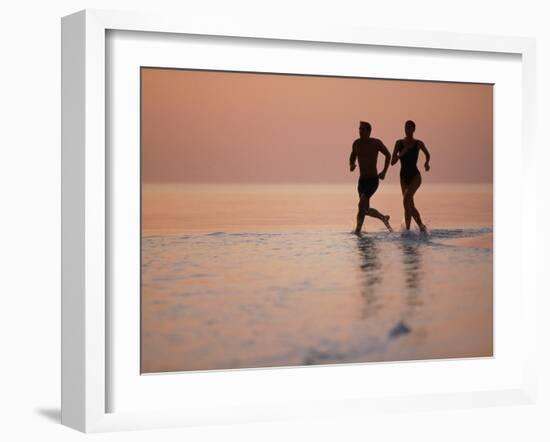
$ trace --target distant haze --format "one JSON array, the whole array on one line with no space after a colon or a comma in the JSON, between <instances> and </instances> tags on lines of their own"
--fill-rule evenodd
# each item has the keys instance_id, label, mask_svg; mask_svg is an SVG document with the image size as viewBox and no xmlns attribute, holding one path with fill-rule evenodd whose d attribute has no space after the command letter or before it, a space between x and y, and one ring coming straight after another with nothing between
<instances>
[{"instance_id":1,"label":"distant haze","mask_svg":"<svg viewBox=\"0 0 550 442\"><path fill-rule=\"evenodd\" d=\"M142 178L144 182L259 183L345 183L357 180L357 171L350 174L348 163L352 143L358 136L359 120L369 121L373 127L372 136L381 139L391 152L397 139L404 136L403 123L410 118L418 124L415 137L424 141L432 156L432 170L426 174L421 167L425 182L446 182L485 183L492 182L493 144L493 87L489 85L284 75L153 69L143 68L142 73ZM398 182L399 165L391 167L386 181ZM422 153L419 162L419 168L424 162Z\"/></svg>"}]
</instances>

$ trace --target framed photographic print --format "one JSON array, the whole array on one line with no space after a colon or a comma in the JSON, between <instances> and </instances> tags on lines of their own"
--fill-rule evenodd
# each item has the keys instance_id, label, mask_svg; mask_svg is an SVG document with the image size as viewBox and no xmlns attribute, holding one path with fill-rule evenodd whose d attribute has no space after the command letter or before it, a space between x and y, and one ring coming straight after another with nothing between
<instances>
[{"instance_id":1,"label":"framed photographic print","mask_svg":"<svg viewBox=\"0 0 550 442\"><path fill-rule=\"evenodd\" d=\"M103 11L85 11L63 18L62 301L62 422L81 431L100 431L404 410L525 403L534 401L535 270L525 263L536 242L527 220L536 218L530 168L533 163L534 43L531 39L328 27L290 28L234 23L223 26L195 20ZM519 208L510 214L510 200Z\"/></svg>"}]
</instances>

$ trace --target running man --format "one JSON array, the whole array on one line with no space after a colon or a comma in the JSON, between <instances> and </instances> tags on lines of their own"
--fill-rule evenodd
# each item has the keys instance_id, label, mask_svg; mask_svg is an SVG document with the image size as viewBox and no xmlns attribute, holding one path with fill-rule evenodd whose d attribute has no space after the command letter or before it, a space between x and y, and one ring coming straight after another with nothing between
<instances>
[{"instance_id":1,"label":"running man","mask_svg":"<svg viewBox=\"0 0 550 442\"><path fill-rule=\"evenodd\" d=\"M405 138L396 141L391 161L392 165L396 164L399 159L401 163L400 178L405 216L406 229L410 230L411 217L415 220L421 232L425 232L426 228L421 219L420 213L415 206L414 197L422 182L422 178L419 170L417 166L418 157L421 150L424 154L426 158L424 166L426 171L430 171L430 155L424 143L420 140L414 139L413 135L417 126L414 121L408 120L405 124Z\"/></svg>"},{"instance_id":2,"label":"running man","mask_svg":"<svg viewBox=\"0 0 550 442\"><path fill-rule=\"evenodd\" d=\"M351 155L349 160L350 166L350 171L354 171L356 167L356 160L358 159L360 175L358 182L358 191L360 199L358 206L357 223L354 233L360 235L365 216L367 215L378 219L382 221L390 232L393 231L389 223L390 216L381 214L378 210L370 207L370 199L376 191L379 185L379 180L383 180L389 167L391 155L389 151L381 140L370 137L372 126L367 122L361 121L359 128L360 137L353 142ZM379 152L385 156L385 162L383 171L379 174L377 171L377 161Z\"/></svg>"}]
</instances>

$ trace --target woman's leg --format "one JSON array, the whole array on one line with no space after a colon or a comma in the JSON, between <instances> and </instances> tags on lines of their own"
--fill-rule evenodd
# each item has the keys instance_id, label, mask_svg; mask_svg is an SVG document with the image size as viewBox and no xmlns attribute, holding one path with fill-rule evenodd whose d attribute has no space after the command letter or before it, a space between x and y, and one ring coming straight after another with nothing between
<instances>
[{"instance_id":1,"label":"woman's leg","mask_svg":"<svg viewBox=\"0 0 550 442\"><path fill-rule=\"evenodd\" d=\"M405 183L403 179L400 180L404 206L404 210L405 224L407 230L410 230L411 216L411 215L410 211L405 203L405 196L407 191L407 187L408 187Z\"/></svg>"},{"instance_id":2,"label":"woman's leg","mask_svg":"<svg viewBox=\"0 0 550 442\"><path fill-rule=\"evenodd\" d=\"M407 187L404 193L403 198L405 210L409 212L409 225L410 223L410 216L414 219L421 231L425 231L426 228L421 219L420 212L416 209L414 201L414 196L416 192L419 188L422 182L421 175L419 174L415 176Z\"/></svg>"}]
</instances>

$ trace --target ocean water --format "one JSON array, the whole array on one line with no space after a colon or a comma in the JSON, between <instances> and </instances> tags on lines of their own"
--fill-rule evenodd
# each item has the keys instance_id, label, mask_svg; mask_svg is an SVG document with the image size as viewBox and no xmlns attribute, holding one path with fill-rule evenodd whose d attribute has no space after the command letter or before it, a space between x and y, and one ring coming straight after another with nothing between
<instances>
[{"instance_id":1,"label":"ocean water","mask_svg":"<svg viewBox=\"0 0 550 442\"><path fill-rule=\"evenodd\" d=\"M428 234L402 230L399 189L389 186L373 198L372 205L390 214L396 231L389 234L378 220L366 219L366 233L359 237L351 234L357 201L353 186L287 186L226 186L221 189L211 186L157 185L144 188L142 204L142 328L141 341L142 373L176 371L268 367L492 356L493 349L492 240L492 191L490 186L433 186L422 190L416 202L429 228Z\"/></svg>"}]
</instances>

